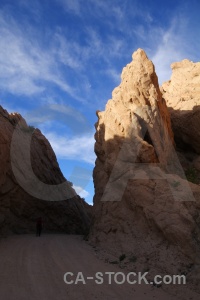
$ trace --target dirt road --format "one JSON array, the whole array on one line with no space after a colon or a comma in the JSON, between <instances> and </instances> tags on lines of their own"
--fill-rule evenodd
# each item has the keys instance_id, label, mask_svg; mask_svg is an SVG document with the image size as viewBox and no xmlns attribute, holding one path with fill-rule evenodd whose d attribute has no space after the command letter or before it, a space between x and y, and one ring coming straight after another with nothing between
<instances>
[{"instance_id":1,"label":"dirt road","mask_svg":"<svg viewBox=\"0 0 200 300\"><path fill-rule=\"evenodd\" d=\"M124 270L120 270L117 266L106 263L98 259L92 247L83 240L81 236L48 234L38 237L31 235L12 236L0 240L0 299L5 300L81 300L85 299L90 300L96 299L101 300L127 300L131 299L140 300L174 300L176 299L168 295L160 288L159 289L150 285L133 285L126 283L119 285L114 282L108 285L108 276L104 272L124 272ZM75 280L78 272L82 272L84 277L76 284L66 284L64 281L64 274L71 271L75 276L68 275L66 278L68 281ZM87 279L87 277L94 277L96 272L103 272L103 284L97 284L93 279ZM117 277L121 282L121 276ZM82 284L85 279L86 284Z\"/></svg>"}]
</instances>

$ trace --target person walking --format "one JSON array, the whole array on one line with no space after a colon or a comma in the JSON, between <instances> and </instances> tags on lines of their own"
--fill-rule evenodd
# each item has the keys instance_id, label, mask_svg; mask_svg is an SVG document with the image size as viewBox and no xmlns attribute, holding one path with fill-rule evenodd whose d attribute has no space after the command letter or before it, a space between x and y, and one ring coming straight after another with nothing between
<instances>
[{"instance_id":1,"label":"person walking","mask_svg":"<svg viewBox=\"0 0 200 300\"><path fill-rule=\"evenodd\" d=\"M42 231L42 219L40 216L37 220L36 225L36 236L40 236Z\"/></svg>"}]
</instances>

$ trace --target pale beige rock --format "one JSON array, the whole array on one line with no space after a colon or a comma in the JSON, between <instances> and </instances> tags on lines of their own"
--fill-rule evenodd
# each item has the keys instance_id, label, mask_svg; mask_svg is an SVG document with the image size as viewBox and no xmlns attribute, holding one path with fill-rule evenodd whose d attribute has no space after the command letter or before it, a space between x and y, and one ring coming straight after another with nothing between
<instances>
[{"instance_id":1,"label":"pale beige rock","mask_svg":"<svg viewBox=\"0 0 200 300\"><path fill-rule=\"evenodd\" d=\"M23 118L18 113L9 114L0 105L0 164L1 168L0 173L0 234L6 234L10 232L21 233L35 232L36 218L43 217L45 231L52 231L72 233L83 233L88 230L90 219L90 207L77 195L68 183L68 187L73 193L73 198L62 201L46 201L34 197L23 189L14 175L11 165L11 156L19 171L24 161L15 161L17 157L17 153L11 154L11 143L15 126L20 122L22 128L21 135L31 134L32 128L28 126ZM55 155L49 143L37 128L33 133L31 147L31 166L37 178L43 183L50 185L56 185L66 181L60 169ZM27 147L26 143L24 143L22 148ZM22 177L26 176L26 174L22 174Z\"/></svg>"},{"instance_id":2,"label":"pale beige rock","mask_svg":"<svg viewBox=\"0 0 200 300\"><path fill-rule=\"evenodd\" d=\"M107 249L115 255L126 254L127 260L133 256L137 257L137 262L130 267L141 272L141 268L149 268L165 274L177 274L188 265L199 263L200 220L198 216L200 207L200 187L178 176L180 168L174 147L173 133L172 132L170 118L165 101L162 97L153 64L147 57L144 51L140 49L133 54L133 61L122 70L122 83L112 92L112 99L107 102L105 111L97 112L98 120L96 124L95 145L95 150L97 157L93 175L95 188L94 205L94 221L90 235L90 241L96 245ZM150 171L147 168L146 163L151 163L151 167L159 163L158 168ZM147 128L148 133L144 134Z\"/></svg>"},{"instance_id":3,"label":"pale beige rock","mask_svg":"<svg viewBox=\"0 0 200 300\"><path fill-rule=\"evenodd\" d=\"M186 59L180 62L174 63L171 65L172 71L172 75L170 80L166 82L162 85L162 90L163 96L170 110L172 124L176 142L178 147L187 149L188 148L192 149L200 155L200 130L199 132L200 124L200 62L195 63Z\"/></svg>"}]
</instances>

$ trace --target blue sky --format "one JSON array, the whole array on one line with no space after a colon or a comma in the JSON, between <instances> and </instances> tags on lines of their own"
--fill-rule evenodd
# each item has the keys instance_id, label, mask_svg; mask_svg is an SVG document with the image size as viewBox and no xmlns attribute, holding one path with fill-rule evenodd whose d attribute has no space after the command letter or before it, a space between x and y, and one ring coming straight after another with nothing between
<instances>
[{"instance_id":1,"label":"blue sky","mask_svg":"<svg viewBox=\"0 0 200 300\"><path fill-rule=\"evenodd\" d=\"M111 97L112 90L120 83L120 75L123 67L131 61L132 53L139 48L143 48L154 63L160 84L170 78L171 74L170 63L187 58L193 61L199 61L200 51L200 20L199 16L200 6L199 0L182 1L132 0L36 0L0 0L0 104L10 112L16 111L22 114L30 125L40 128L50 142L57 156L61 169L66 177L73 182L78 192L91 204L94 193L92 175L95 159L93 151L94 143L94 124L97 120L95 110L104 110L105 104Z\"/></svg>"}]
</instances>

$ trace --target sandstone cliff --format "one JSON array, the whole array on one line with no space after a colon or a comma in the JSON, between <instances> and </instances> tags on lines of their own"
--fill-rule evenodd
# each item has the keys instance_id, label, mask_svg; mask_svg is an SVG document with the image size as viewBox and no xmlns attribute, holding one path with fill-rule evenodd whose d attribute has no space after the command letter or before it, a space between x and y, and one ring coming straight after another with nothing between
<instances>
[{"instance_id":1,"label":"sandstone cliff","mask_svg":"<svg viewBox=\"0 0 200 300\"><path fill-rule=\"evenodd\" d=\"M180 62L174 63L171 65L172 71L171 79L162 85L161 90L165 99L171 115L171 120L176 144L179 152L179 156L185 171L194 183L200 183L200 134L199 130L200 126L200 63L194 63L186 59Z\"/></svg>"},{"instance_id":2,"label":"sandstone cliff","mask_svg":"<svg viewBox=\"0 0 200 300\"><path fill-rule=\"evenodd\" d=\"M158 82L153 63L149 60L143 50L139 49L133 54L133 61L122 70L121 83L112 93L112 99L108 101L105 111L97 113L95 152L97 156L93 177L95 189L94 204L94 220L89 240L94 244L107 249L114 255L126 254L126 259L134 257L136 262L132 265L127 259L127 264L136 270L153 269L157 268L161 271L177 274L186 267L200 262L199 256L200 226L199 212L200 206L200 187L187 181L175 150L175 146L170 117L165 101L159 88ZM198 140L199 134L195 132L194 146L197 151L199 144ZM171 102L174 100L169 97Z\"/></svg>"},{"instance_id":3,"label":"sandstone cliff","mask_svg":"<svg viewBox=\"0 0 200 300\"><path fill-rule=\"evenodd\" d=\"M178 146L187 148L188 147L192 148L196 153L200 154L200 134L199 130L200 126L200 63L194 63L186 59L180 62L174 63L171 66L172 70L172 74L171 79L163 84L162 87L163 96L165 99L170 111L173 129Z\"/></svg>"},{"instance_id":4,"label":"sandstone cliff","mask_svg":"<svg viewBox=\"0 0 200 300\"><path fill-rule=\"evenodd\" d=\"M61 171L57 162L56 157L49 143L39 130L28 126L23 118L18 113L10 114L0 106L0 164L1 168L0 173L0 234L6 234L10 232L19 233L27 233L35 231L35 223L38 217L43 217L44 229L46 232L51 231L71 233L83 233L88 230L90 219L90 207L78 196L77 196L70 183L66 181Z\"/></svg>"}]
</instances>

